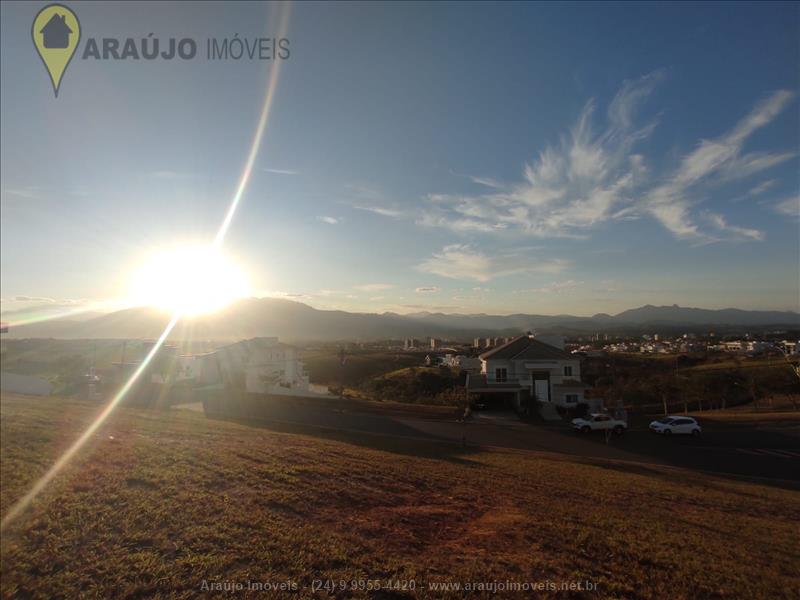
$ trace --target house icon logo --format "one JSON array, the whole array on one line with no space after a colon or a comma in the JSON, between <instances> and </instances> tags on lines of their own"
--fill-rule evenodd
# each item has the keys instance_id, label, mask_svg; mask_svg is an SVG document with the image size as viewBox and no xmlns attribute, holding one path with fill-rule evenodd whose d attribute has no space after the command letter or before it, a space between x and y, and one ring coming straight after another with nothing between
<instances>
[{"instance_id":1,"label":"house icon logo","mask_svg":"<svg viewBox=\"0 0 800 600\"><path fill-rule=\"evenodd\" d=\"M69 44L69 37L73 32L66 23L66 14L54 14L40 31L43 37L43 47L49 49L57 48L60 49L68 48Z\"/></svg>"},{"instance_id":2,"label":"house icon logo","mask_svg":"<svg viewBox=\"0 0 800 600\"><path fill-rule=\"evenodd\" d=\"M31 31L34 45L47 70L50 77L54 92L57 98L62 78L67 67L78 46L81 34L79 22L74 12L66 6L59 4L51 4L41 9L34 18Z\"/></svg>"}]
</instances>

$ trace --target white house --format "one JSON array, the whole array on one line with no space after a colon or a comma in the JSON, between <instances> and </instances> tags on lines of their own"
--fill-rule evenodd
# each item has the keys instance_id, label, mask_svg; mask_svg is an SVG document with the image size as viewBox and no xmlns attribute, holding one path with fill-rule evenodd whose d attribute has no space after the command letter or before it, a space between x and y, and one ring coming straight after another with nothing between
<instances>
[{"instance_id":1,"label":"white house","mask_svg":"<svg viewBox=\"0 0 800 600\"><path fill-rule=\"evenodd\" d=\"M298 350L294 347L278 341L276 337L263 337L245 340L219 348L212 352L195 357L199 364L197 379L198 384L203 385L221 384L227 387L244 390L251 393L296 396L316 396L321 394L314 390L299 358Z\"/></svg>"},{"instance_id":2,"label":"white house","mask_svg":"<svg viewBox=\"0 0 800 600\"><path fill-rule=\"evenodd\" d=\"M461 355L452 353L447 353L441 360L441 364L448 367L455 368L467 371L479 371L481 367L481 362L479 358L475 357L469 357L465 355Z\"/></svg>"},{"instance_id":3,"label":"white house","mask_svg":"<svg viewBox=\"0 0 800 600\"><path fill-rule=\"evenodd\" d=\"M481 371L480 376L470 376L466 382L469 393L488 394L497 394L504 402L525 413L530 412L531 400L547 402L566 407L574 406L584 401L584 391L588 386L581 382L580 363L579 357L566 352L561 348L542 341L530 333L516 338L505 344L480 355ZM548 339L552 343L557 344L558 340Z\"/></svg>"}]
</instances>

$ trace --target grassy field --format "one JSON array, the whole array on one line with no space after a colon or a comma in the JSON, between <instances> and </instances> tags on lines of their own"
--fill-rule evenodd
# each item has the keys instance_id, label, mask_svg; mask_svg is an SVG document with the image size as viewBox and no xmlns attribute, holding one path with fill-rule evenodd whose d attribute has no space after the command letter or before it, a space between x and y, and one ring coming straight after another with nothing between
<instances>
[{"instance_id":1,"label":"grassy field","mask_svg":"<svg viewBox=\"0 0 800 600\"><path fill-rule=\"evenodd\" d=\"M800 518L800 493L682 471L621 464L591 464L527 453L487 452L447 445L315 431L281 430L210 420L190 411L151 412L122 408L99 430L83 453L3 535L1 568L3 597L194 597L215 584L244 584L234 597L287 597L287 592L264 593L247 590L247 582L296 585L295 597L460 597L463 593L429 589L430 584L484 582L593 583L596 592L541 592L541 596L616 598L796 598L800 556L796 540ZM3 515L88 423L99 407L56 398L36 398L2 397L2 468L0 510ZM341 590L336 585L361 580L380 581L400 590ZM332 580L336 586L313 592L314 580ZM413 579L416 590L401 589ZM470 597L491 597L487 591Z\"/></svg>"}]
</instances>

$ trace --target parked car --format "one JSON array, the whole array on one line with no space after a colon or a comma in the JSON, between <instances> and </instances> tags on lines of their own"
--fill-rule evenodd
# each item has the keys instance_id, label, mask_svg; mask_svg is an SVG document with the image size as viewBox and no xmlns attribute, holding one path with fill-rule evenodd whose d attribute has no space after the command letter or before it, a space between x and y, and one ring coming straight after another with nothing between
<instances>
[{"instance_id":1,"label":"parked car","mask_svg":"<svg viewBox=\"0 0 800 600\"><path fill-rule=\"evenodd\" d=\"M677 434L692 435L696 436L701 434L702 430L699 424L694 418L682 416L668 416L661 419L655 420L650 423L649 428L651 432L666 435Z\"/></svg>"},{"instance_id":2,"label":"parked car","mask_svg":"<svg viewBox=\"0 0 800 600\"><path fill-rule=\"evenodd\" d=\"M572 419L572 427L580 432L587 433L594 431L609 430L618 435L624 433L627 428L627 423L622 420L616 419L606 414L600 413L593 413L584 417Z\"/></svg>"}]
</instances>

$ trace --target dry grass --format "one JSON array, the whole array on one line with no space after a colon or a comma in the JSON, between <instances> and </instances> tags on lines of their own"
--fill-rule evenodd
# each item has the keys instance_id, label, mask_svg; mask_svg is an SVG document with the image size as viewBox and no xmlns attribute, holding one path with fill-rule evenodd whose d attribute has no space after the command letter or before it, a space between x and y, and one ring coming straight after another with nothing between
<instances>
[{"instance_id":1,"label":"dry grass","mask_svg":"<svg viewBox=\"0 0 800 600\"><path fill-rule=\"evenodd\" d=\"M615 465L602 467L520 453L471 452L450 446L362 436L277 431L212 420L188 411L152 412L120 409L83 454L2 537L2 594L6 597L190 597L200 594L203 581L296 581L300 597L309 597L313 580L416 580L416 591L339 591L335 597L444 597L424 587L428 582L515 581L592 581L598 588L592 598L796 598L800 559L796 539L800 510L800 493L684 472ZM87 404L57 399L7 397L2 400L2 514L54 460L98 409Z\"/></svg>"}]
</instances>

